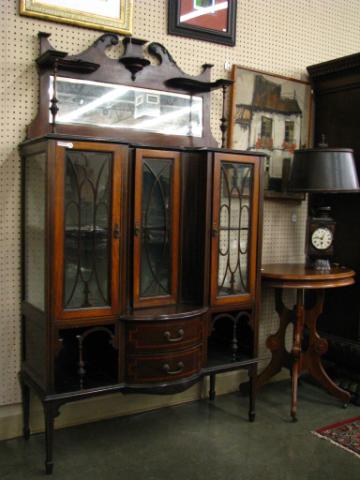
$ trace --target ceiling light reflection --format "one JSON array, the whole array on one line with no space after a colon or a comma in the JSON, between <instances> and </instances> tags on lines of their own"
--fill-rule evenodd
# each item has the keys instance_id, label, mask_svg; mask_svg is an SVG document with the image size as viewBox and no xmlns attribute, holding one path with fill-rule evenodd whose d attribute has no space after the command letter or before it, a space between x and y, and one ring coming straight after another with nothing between
<instances>
[{"instance_id":1,"label":"ceiling light reflection","mask_svg":"<svg viewBox=\"0 0 360 480\"><path fill-rule=\"evenodd\" d=\"M212 14L219 11L224 10L228 8L228 1L226 1L209 7L205 7L200 10L196 10L180 16L180 22L186 22L195 18L205 15Z\"/></svg>"}]
</instances>

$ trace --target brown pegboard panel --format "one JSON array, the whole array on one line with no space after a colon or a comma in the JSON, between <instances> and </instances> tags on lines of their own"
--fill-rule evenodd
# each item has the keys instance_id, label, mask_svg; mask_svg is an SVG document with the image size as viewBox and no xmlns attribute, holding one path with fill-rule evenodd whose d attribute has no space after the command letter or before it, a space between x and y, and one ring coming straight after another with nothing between
<instances>
[{"instance_id":1,"label":"brown pegboard panel","mask_svg":"<svg viewBox=\"0 0 360 480\"><path fill-rule=\"evenodd\" d=\"M190 74L199 73L201 64L213 62L212 79L229 75L224 70L224 61L249 67L299 78L305 77L305 66L360 51L360 0L238 0L236 47L229 47L182 37L167 35L167 0L134 0L134 36L163 43L184 71ZM101 34L97 31L18 16L18 0L0 0L0 42L1 50L0 73L0 128L0 219L1 223L0 246L0 405L16 403L20 400L17 377L20 364L20 258L20 165L17 149L17 144L25 138L25 128L35 115L38 101L38 83L34 60L38 53L37 31L51 32L51 41L56 48L74 53L80 52ZM265 201L264 262L299 261L303 259L306 204L283 203ZM266 336L277 326L270 294L264 294L260 336L260 354L265 352L264 343ZM222 104L220 92L214 92L211 107L212 128L214 136L220 141L219 122ZM291 214L297 212L297 223L291 223Z\"/></svg>"}]
</instances>

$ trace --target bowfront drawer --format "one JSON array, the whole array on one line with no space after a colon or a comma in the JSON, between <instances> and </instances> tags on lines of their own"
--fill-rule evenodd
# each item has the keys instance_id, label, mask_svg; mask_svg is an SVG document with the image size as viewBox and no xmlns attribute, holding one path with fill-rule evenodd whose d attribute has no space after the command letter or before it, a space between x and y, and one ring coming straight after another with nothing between
<instances>
[{"instance_id":1,"label":"bowfront drawer","mask_svg":"<svg viewBox=\"0 0 360 480\"><path fill-rule=\"evenodd\" d=\"M173 381L181 378L190 376L200 371L202 364L202 351L201 347L196 347L180 353L165 354L159 355L139 355L127 357L127 381L130 383L157 382L164 382Z\"/></svg>"},{"instance_id":2,"label":"bowfront drawer","mask_svg":"<svg viewBox=\"0 0 360 480\"><path fill-rule=\"evenodd\" d=\"M202 339L202 317L186 320L149 322L137 322L132 324L128 324L127 329L127 354L161 351L179 350L201 343Z\"/></svg>"}]
</instances>

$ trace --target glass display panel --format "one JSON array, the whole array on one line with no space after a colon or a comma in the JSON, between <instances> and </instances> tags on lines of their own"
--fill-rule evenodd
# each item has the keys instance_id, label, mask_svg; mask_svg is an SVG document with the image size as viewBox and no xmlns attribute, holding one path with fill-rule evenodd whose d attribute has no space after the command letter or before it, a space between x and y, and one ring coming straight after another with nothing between
<instances>
[{"instance_id":1,"label":"glass display panel","mask_svg":"<svg viewBox=\"0 0 360 480\"><path fill-rule=\"evenodd\" d=\"M142 187L141 250L140 283L140 297L152 297L170 295L171 291L171 259L170 236L170 228L172 217L171 187L173 172L172 161L167 159L155 159L147 158L143 161L142 168Z\"/></svg>"},{"instance_id":2,"label":"glass display panel","mask_svg":"<svg viewBox=\"0 0 360 480\"><path fill-rule=\"evenodd\" d=\"M59 110L56 117L56 123L63 124L77 124L94 125L103 127L122 128L166 134L201 137L203 128L202 110L203 106L201 97L166 92L129 86L58 77L56 94L58 101ZM50 77L49 99L53 97L53 77ZM53 121L49 112L49 122Z\"/></svg>"},{"instance_id":3,"label":"glass display panel","mask_svg":"<svg viewBox=\"0 0 360 480\"><path fill-rule=\"evenodd\" d=\"M46 204L46 153L39 153L25 158L25 220L25 242L24 251L25 273L25 300L41 310L44 310L45 304L45 226Z\"/></svg>"},{"instance_id":4,"label":"glass display panel","mask_svg":"<svg viewBox=\"0 0 360 480\"><path fill-rule=\"evenodd\" d=\"M250 228L251 195L253 180L253 166L246 164L226 162L222 162L221 167L219 235L218 268L218 296L238 295L249 292L249 280L248 275Z\"/></svg>"},{"instance_id":5,"label":"glass display panel","mask_svg":"<svg viewBox=\"0 0 360 480\"><path fill-rule=\"evenodd\" d=\"M112 165L112 153L105 152L66 150L65 163L64 225L64 308L69 309L108 306L110 302L111 211L112 185L111 179Z\"/></svg>"}]
</instances>

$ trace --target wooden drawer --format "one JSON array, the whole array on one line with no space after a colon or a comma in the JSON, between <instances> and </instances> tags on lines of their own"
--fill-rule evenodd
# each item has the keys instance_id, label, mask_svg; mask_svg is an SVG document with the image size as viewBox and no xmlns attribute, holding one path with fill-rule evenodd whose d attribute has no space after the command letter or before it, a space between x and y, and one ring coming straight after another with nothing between
<instances>
[{"instance_id":1,"label":"wooden drawer","mask_svg":"<svg viewBox=\"0 0 360 480\"><path fill-rule=\"evenodd\" d=\"M170 382L181 378L190 376L200 371L202 364L202 348L201 346L177 353L157 355L152 356L146 355L127 356L127 381L130 383L157 382Z\"/></svg>"},{"instance_id":2,"label":"wooden drawer","mask_svg":"<svg viewBox=\"0 0 360 480\"><path fill-rule=\"evenodd\" d=\"M129 323L127 327L127 354L132 354L159 351L173 351L183 349L202 342L202 331L203 321L201 316L193 319L185 320L164 321L154 322L139 322Z\"/></svg>"}]
</instances>

